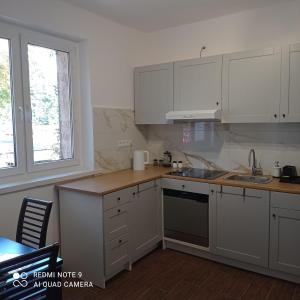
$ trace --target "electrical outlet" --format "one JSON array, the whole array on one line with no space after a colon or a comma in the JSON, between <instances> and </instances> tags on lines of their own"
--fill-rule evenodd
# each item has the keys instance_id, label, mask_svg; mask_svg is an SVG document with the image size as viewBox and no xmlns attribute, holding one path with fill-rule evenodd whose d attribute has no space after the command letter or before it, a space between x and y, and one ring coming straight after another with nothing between
<instances>
[{"instance_id":1,"label":"electrical outlet","mask_svg":"<svg viewBox=\"0 0 300 300\"><path fill-rule=\"evenodd\" d=\"M132 140L128 139L123 139L125 140L119 140L118 143L118 147L121 148L126 147L130 147L132 144Z\"/></svg>"}]
</instances>

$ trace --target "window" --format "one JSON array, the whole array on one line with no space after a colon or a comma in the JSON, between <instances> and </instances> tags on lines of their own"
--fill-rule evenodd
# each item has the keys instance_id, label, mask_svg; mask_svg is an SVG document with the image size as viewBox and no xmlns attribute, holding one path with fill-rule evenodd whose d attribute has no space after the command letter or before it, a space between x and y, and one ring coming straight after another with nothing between
<instances>
[{"instance_id":1,"label":"window","mask_svg":"<svg viewBox=\"0 0 300 300\"><path fill-rule=\"evenodd\" d=\"M1 127L0 136L0 168L11 168L16 167L15 146L14 134L13 111L12 99L11 84L11 76L10 53L10 41L7 39L0 38L0 129Z\"/></svg>"},{"instance_id":2,"label":"window","mask_svg":"<svg viewBox=\"0 0 300 300\"><path fill-rule=\"evenodd\" d=\"M68 53L34 45L27 45L28 54L30 93L30 97L32 117L33 158L34 164L70 159L73 159L72 131L71 112L69 72L69 57Z\"/></svg>"},{"instance_id":3,"label":"window","mask_svg":"<svg viewBox=\"0 0 300 300\"><path fill-rule=\"evenodd\" d=\"M75 81L76 53L76 44L70 41L26 30L5 24L0 24L0 176L35 171L51 169L79 164L76 136L76 127L73 121L75 115L76 97L77 93Z\"/></svg>"}]
</instances>

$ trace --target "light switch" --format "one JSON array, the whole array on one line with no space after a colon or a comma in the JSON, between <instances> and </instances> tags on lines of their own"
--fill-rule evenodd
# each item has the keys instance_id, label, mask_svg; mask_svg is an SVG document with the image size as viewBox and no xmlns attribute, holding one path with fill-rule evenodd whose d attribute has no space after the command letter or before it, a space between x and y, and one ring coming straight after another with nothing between
<instances>
[{"instance_id":1,"label":"light switch","mask_svg":"<svg viewBox=\"0 0 300 300\"><path fill-rule=\"evenodd\" d=\"M132 144L132 140L128 139L123 139L125 140L119 140L118 143L118 147L121 148L126 147L130 147Z\"/></svg>"}]
</instances>

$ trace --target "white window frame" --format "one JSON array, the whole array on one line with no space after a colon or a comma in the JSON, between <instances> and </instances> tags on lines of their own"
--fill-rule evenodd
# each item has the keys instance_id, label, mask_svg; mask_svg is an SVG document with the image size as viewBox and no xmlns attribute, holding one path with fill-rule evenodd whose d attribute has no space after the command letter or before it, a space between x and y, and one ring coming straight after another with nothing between
<instances>
[{"instance_id":1,"label":"white window frame","mask_svg":"<svg viewBox=\"0 0 300 300\"><path fill-rule=\"evenodd\" d=\"M29 173L43 170L48 170L79 165L80 163L79 144L78 146L79 131L78 124L74 121L79 119L79 114L78 110L79 102L78 80L77 75L78 73L77 66L79 66L78 57L78 49L77 44L70 41L39 33L26 30L25 32L23 29L21 36L21 55L23 86L24 103L25 111L26 150L27 160L27 170ZM43 162L35 164L33 158L33 142L31 118L32 114L31 110L30 87L28 57L27 45L29 44L44 47L60 51L67 52L69 55L70 92L72 123L73 159L60 160L49 162Z\"/></svg>"},{"instance_id":2,"label":"white window frame","mask_svg":"<svg viewBox=\"0 0 300 300\"><path fill-rule=\"evenodd\" d=\"M25 137L24 126L24 117L23 110L24 112L22 89L21 63L20 56L20 43L19 32L12 26L8 25L4 23L0 23L0 37L9 40L10 50L10 70L11 88L11 92L13 120L14 135L15 151L15 160L16 166L9 168L0 168L0 177L6 177L14 175L24 174L26 170L26 166L25 153L24 149L25 147L25 142L24 135Z\"/></svg>"},{"instance_id":3,"label":"white window frame","mask_svg":"<svg viewBox=\"0 0 300 300\"><path fill-rule=\"evenodd\" d=\"M39 171L43 174L48 171L52 174L51 170L62 168L75 167L79 167L81 164L80 142L81 130L80 126L81 122L80 105L79 68L79 47L77 43L69 40L30 30L17 26L6 23L0 22L0 38L8 39L10 42L10 63L11 87L14 133L16 167L0 168L0 178L15 176L15 175L22 176L28 174L29 177L36 176L34 173ZM34 164L33 157L33 143L31 117L31 109L27 44L31 44L61 51L69 53L70 98L71 102L72 126L73 159L60 160L49 162L43 162ZM65 171L57 171L60 174Z\"/></svg>"}]
</instances>

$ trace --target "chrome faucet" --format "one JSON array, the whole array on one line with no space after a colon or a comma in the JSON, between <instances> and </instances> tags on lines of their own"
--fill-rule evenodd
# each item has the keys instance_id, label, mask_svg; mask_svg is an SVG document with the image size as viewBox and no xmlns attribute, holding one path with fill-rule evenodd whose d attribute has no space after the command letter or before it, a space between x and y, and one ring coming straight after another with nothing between
<instances>
[{"instance_id":1,"label":"chrome faucet","mask_svg":"<svg viewBox=\"0 0 300 300\"><path fill-rule=\"evenodd\" d=\"M249 155L248 158L249 167L251 167L252 171L252 176L261 175L262 175L262 170L256 166L256 158L255 151L254 149L250 149ZM251 156L253 157L252 160L252 167L251 164Z\"/></svg>"}]
</instances>

